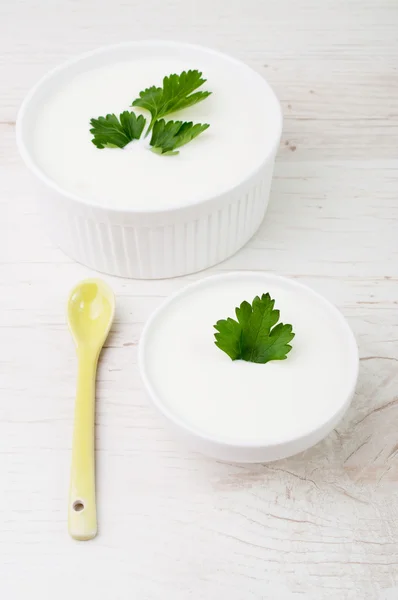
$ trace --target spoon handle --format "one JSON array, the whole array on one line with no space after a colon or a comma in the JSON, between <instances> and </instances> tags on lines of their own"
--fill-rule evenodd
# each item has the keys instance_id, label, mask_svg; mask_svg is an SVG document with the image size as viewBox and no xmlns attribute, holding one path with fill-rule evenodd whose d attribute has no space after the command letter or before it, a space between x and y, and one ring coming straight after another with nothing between
<instances>
[{"instance_id":1,"label":"spoon handle","mask_svg":"<svg viewBox=\"0 0 398 600\"><path fill-rule=\"evenodd\" d=\"M68 528L70 536L77 540L88 540L96 537L97 529L95 487L95 383L97 363L97 357L93 355L89 348L84 348L78 352L78 374L72 454L72 460L68 517Z\"/></svg>"}]
</instances>

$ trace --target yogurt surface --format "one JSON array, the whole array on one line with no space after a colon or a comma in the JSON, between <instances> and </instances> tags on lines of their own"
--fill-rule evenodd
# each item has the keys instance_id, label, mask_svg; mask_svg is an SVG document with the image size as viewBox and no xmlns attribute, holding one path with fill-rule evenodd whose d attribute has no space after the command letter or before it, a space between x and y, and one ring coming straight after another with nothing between
<instances>
[{"instance_id":1,"label":"yogurt surface","mask_svg":"<svg viewBox=\"0 0 398 600\"><path fill-rule=\"evenodd\" d=\"M46 175L65 190L94 203L113 208L131 208L139 210L159 210L194 203L229 190L242 181L260 165L267 153L274 147L280 128L279 105L272 91L259 76L243 65L206 54L185 61L166 51L164 56L143 56L97 67L64 78L44 99L37 113L33 135L33 152L36 162ZM150 138L132 142L123 149L98 149L91 143L90 120L113 112L118 116L124 110L132 110L131 104L141 90L152 85L162 86L163 76L189 69L200 69L207 80L200 90L209 90L213 94L197 105L167 116L165 120L176 119L210 124L210 128L193 141L181 148L178 156L158 156L147 149ZM149 125L150 116L148 112L134 109L136 113L144 114Z\"/></svg>"},{"instance_id":2,"label":"yogurt surface","mask_svg":"<svg viewBox=\"0 0 398 600\"><path fill-rule=\"evenodd\" d=\"M146 340L144 358L147 375L155 392L169 411L198 431L227 441L280 443L307 433L325 423L343 407L353 392L358 361L355 341L344 320L334 307L311 291L292 282L260 274L244 274L217 280L204 280L200 286L192 288L166 306L153 320ZM280 321L291 324L296 335L291 344L293 348L285 360L259 364L232 360L214 345L214 325L217 320L229 317L235 318L234 309L244 300L251 302L255 296L267 292L275 299L275 307L280 310Z\"/></svg>"}]
</instances>

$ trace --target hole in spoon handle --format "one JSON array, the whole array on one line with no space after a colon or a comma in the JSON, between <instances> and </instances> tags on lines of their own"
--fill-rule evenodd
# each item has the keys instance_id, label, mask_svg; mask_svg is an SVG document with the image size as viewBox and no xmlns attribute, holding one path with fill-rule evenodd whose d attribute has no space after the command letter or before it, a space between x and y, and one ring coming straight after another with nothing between
<instances>
[{"instance_id":1,"label":"hole in spoon handle","mask_svg":"<svg viewBox=\"0 0 398 600\"><path fill-rule=\"evenodd\" d=\"M84 499L79 498L75 500L71 500L69 508L68 523L69 534L74 539L81 541L93 539L97 533L96 508L94 498L91 502Z\"/></svg>"},{"instance_id":2,"label":"hole in spoon handle","mask_svg":"<svg viewBox=\"0 0 398 600\"><path fill-rule=\"evenodd\" d=\"M84 503L80 500L76 500L73 504L72 506L74 511L76 512L80 512L80 511L84 510Z\"/></svg>"}]
</instances>

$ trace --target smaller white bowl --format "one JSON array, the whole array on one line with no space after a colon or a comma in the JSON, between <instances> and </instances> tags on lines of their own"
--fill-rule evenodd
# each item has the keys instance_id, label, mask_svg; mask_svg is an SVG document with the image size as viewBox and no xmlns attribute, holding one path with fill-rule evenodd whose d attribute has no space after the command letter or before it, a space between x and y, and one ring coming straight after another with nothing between
<instances>
[{"instance_id":1,"label":"smaller white bowl","mask_svg":"<svg viewBox=\"0 0 398 600\"><path fill-rule=\"evenodd\" d=\"M336 425L347 409L355 391L359 365L358 348L352 332L341 313L324 298L306 286L293 280L261 272L236 272L206 278L187 286L164 302L153 314L144 328L139 347L139 364L142 378L151 401L175 429L186 438L191 447L216 459L233 462L266 462L285 458L305 450L322 440ZM213 325L218 318L234 317L234 307L244 300L252 302L253 296L268 292L276 301L275 307L281 309L281 322L291 323L296 334L292 343L293 349L285 361L273 361L265 365L232 361L213 345ZM251 387L250 393L239 392L238 405L242 397L242 406L229 415L228 389L239 384L242 372L245 378L249 372ZM185 366L173 358L182 357L188 342L194 357L190 364L201 365L197 376L190 379L189 365ZM286 400L271 396L271 381L276 376L291 391ZM218 424L213 426L201 418L202 398L206 398L202 409L207 412L206 419L222 415L223 432L217 432ZM173 349L172 332L184 330L185 344L176 351L177 343ZM218 386L214 379L215 367L217 376L221 371L225 387L222 394L210 393ZM187 417L184 397L192 401L194 389L196 396L196 409ZM192 305L192 320L200 321L191 338L189 310ZM248 433L245 421L251 421L257 430L253 438ZM259 402L268 402L266 417L261 413L263 406ZM329 358L318 361L318 354L328 354L330 348ZM318 377L307 377L313 368ZM234 435L224 435L228 427ZM325 348L319 348L324 338ZM253 374L257 387L253 389ZM198 388L202 394L198 399Z\"/></svg>"}]
</instances>

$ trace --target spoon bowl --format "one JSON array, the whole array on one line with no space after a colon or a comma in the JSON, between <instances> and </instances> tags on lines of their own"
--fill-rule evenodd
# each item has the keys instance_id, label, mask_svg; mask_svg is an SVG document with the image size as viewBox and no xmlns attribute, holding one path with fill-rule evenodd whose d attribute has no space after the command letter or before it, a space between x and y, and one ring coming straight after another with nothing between
<instances>
[{"instance_id":1,"label":"spoon bowl","mask_svg":"<svg viewBox=\"0 0 398 600\"><path fill-rule=\"evenodd\" d=\"M109 286L103 281L95 279L89 279L81 282L75 286L70 295L68 303L68 321L71 333L77 347L82 345L98 346L100 350L109 332L114 316L115 302L113 293Z\"/></svg>"}]
</instances>

